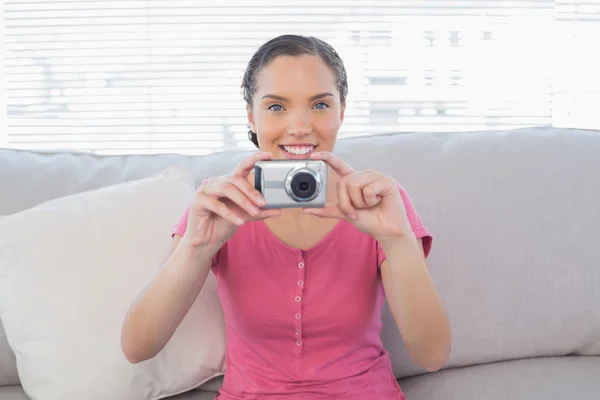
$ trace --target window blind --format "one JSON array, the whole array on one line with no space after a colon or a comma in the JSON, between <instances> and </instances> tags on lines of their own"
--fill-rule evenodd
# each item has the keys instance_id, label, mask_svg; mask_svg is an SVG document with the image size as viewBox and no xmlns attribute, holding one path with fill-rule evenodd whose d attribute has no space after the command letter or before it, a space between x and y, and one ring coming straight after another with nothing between
<instances>
[{"instance_id":1,"label":"window blind","mask_svg":"<svg viewBox=\"0 0 600 400\"><path fill-rule=\"evenodd\" d=\"M109 154L175 152L194 155L253 146L247 139L246 111L239 87L245 66L254 51L266 40L283 33L297 33L317 36L331 43L343 57L350 78L346 118L339 136L366 135L402 131L431 131L482 130L541 125L600 127L600 113L594 110L600 99L600 83L597 70L600 52L600 1L467 1L341 0L326 2L307 0L300 1L110 0L6 0L3 5L6 100L3 145L16 148L84 151Z\"/></svg>"}]
</instances>

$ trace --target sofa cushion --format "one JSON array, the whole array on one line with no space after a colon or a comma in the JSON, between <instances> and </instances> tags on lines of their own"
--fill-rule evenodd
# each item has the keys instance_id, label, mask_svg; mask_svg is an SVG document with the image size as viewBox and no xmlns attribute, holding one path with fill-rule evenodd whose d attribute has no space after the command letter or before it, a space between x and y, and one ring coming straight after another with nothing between
<instances>
[{"instance_id":1,"label":"sofa cushion","mask_svg":"<svg viewBox=\"0 0 600 400\"><path fill-rule=\"evenodd\" d=\"M156 399L190 390L223 373L225 349L224 323L214 276L210 274L199 296L173 336L162 351L152 359L133 365L127 361L121 351L120 340L122 323L131 302L156 274L171 249L172 241L169 234L175 220L179 219L195 190L190 174L182 168L172 167L152 177L55 199L4 218L0 222L0 309L9 342L14 349L23 388L32 398L54 400L72 399L101 400Z\"/></svg>"},{"instance_id":2,"label":"sofa cushion","mask_svg":"<svg viewBox=\"0 0 600 400\"><path fill-rule=\"evenodd\" d=\"M520 360L446 370L437 373L399 380L400 385L410 400L478 400L483 399L490 400L519 399L535 400L558 399L595 400L600 399L600 382L597 378L600 374L600 357L563 357ZM216 393L196 390L168 398L168 400L213 400ZM0 387L0 400L29 400L19 386Z\"/></svg>"},{"instance_id":3,"label":"sofa cushion","mask_svg":"<svg viewBox=\"0 0 600 400\"><path fill-rule=\"evenodd\" d=\"M577 400L600 400L600 357L559 357L557 358L542 358L511 361L446 370L433 374L404 379L399 382L408 399L415 400L503 400L507 399L522 400L570 399Z\"/></svg>"},{"instance_id":4,"label":"sofa cushion","mask_svg":"<svg viewBox=\"0 0 600 400\"><path fill-rule=\"evenodd\" d=\"M218 376L208 381L204 384L202 385L200 389L203 390L211 392L217 392L222 385L223 384L224 376Z\"/></svg>"},{"instance_id":5,"label":"sofa cushion","mask_svg":"<svg viewBox=\"0 0 600 400\"><path fill-rule=\"evenodd\" d=\"M0 387L0 400L30 400L30 399L23 390L21 386L14 385L12 386L6 386Z\"/></svg>"},{"instance_id":6,"label":"sofa cushion","mask_svg":"<svg viewBox=\"0 0 600 400\"><path fill-rule=\"evenodd\" d=\"M165 398L165 400L214 400L217 393L213 391L192 390L181 394ZM31 400L24 391L21 386L14 385L12 386L8 386L0 387L0 400Z\"/></svg>"},{"instance_id":7,"label":"sofa cushion","mask_svg":"<svg viewBox=\"0 0 600 400\"><path fill-rule=\"evenodd\" d=\"M3 325L0 318L0 386L17 385L20 383L18 375L18 371L16 365L16 360L7 340ZM0 221L4 217L0 215Z\"/></svg>"},{"instance_id":8,"label":"sofa cushion","mask_svg":"<svg viewBox=\"0 0 600 400\"><path fill-rule=\"evenodd\" d=\"M20 383L14 354L8 343L2 322L0 319L0 386L12 385L16 385Z\"/></svg>"},{"instance_id":9,"label":"sofa cushion","mask_svg":"<svg viewBox=\"0 0 600 400\"><path fill-rule=\"evenodd\" d=\"M216 392L201 390L194 390L168 398L164 400L214 400L217 393ZM1 397L0 400L4 400Z\"/></svg>"}]
</instances>

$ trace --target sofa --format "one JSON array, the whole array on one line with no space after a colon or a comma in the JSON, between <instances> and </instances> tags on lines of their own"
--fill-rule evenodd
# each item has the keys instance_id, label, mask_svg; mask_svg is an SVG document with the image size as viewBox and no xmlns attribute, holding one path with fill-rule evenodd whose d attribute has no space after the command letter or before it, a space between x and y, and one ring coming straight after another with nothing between
<instances>
[{"instance_id":1,"label":"sofa","mask_svg":"<svg viewBox=\"0 0 600 400\"><path fill-rule=\"evenodd\" d=\"M453 336L452 355L442 370L429 374L410 361L387 305L383 312L382 340L391 357L394 373L409 400L457 400L544 399L600 400L600 131L542 126L494 131L400 133L339 139L334 151L357 169L377 169L396 178L406 189L423 221L435 236L428 266L449 313ZM95 155L86 153L46 152L0 149L0 215L9 216L53 199L147 177L173 165L183 166L192 172L195 186L207 177L228 172L247 152L228 152L199 156L171 154L143 155ZM26 400L28 396L20 381L16 358L0 322L0 400ZM217 376L198 387L169 398L195 400L212 399L223 377Z\"/></svg>"}]
</instances>

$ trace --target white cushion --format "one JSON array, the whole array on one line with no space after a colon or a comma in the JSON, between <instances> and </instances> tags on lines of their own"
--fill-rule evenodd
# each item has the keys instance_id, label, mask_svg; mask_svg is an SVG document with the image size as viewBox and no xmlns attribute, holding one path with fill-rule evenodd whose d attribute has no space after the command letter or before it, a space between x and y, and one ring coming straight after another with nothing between
<instances>
[{"instance_id":1,"label":"white cushion","mask_svg":"<svg viewBox=\"0 0 600 400\"><path fill-rule=\"evenodd\" d=\"M174 166L148 178L58 198L0 220L0 316L4 324L9 344L16 354L17 365L24 390L31 398L49 400L103 400L158 399L187 391L224 372L225 337L223 317L214 276L210 274L200 295L167 346L154 358L138 364L129 363L120 350L120 331L125 314L132 301L154 276L168 255L171 244L171 228L180 218L195 189L191 174L180 166Z\"/></svg>"}]
</instances>

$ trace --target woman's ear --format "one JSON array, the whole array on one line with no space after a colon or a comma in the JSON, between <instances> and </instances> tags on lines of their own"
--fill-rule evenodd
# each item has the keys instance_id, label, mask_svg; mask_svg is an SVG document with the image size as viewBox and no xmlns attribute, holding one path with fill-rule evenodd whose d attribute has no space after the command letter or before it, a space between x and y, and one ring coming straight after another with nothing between
<instances>
[{"instance_id":1,"label":"woman's ear","mask_svg":"<svg viewBox=\"0 0 600 400\"><path fill-rule=\"evenodd\" d=\"M341 104L340 119L340 126L343 123L345 115L346 104L345 102Z\"/></svg>"},{"instance_id":2,"label":"woman's ear","mask_svg":"<svg viewBox=\"0 0 600 400\"><path fill-rule=\"evenodd\" d=\"M256 132L257 132L256 127L254 116L251 106L247 104L246 107L247 112L248 126L251 131Z\"/></svg>"}]
</instances>

